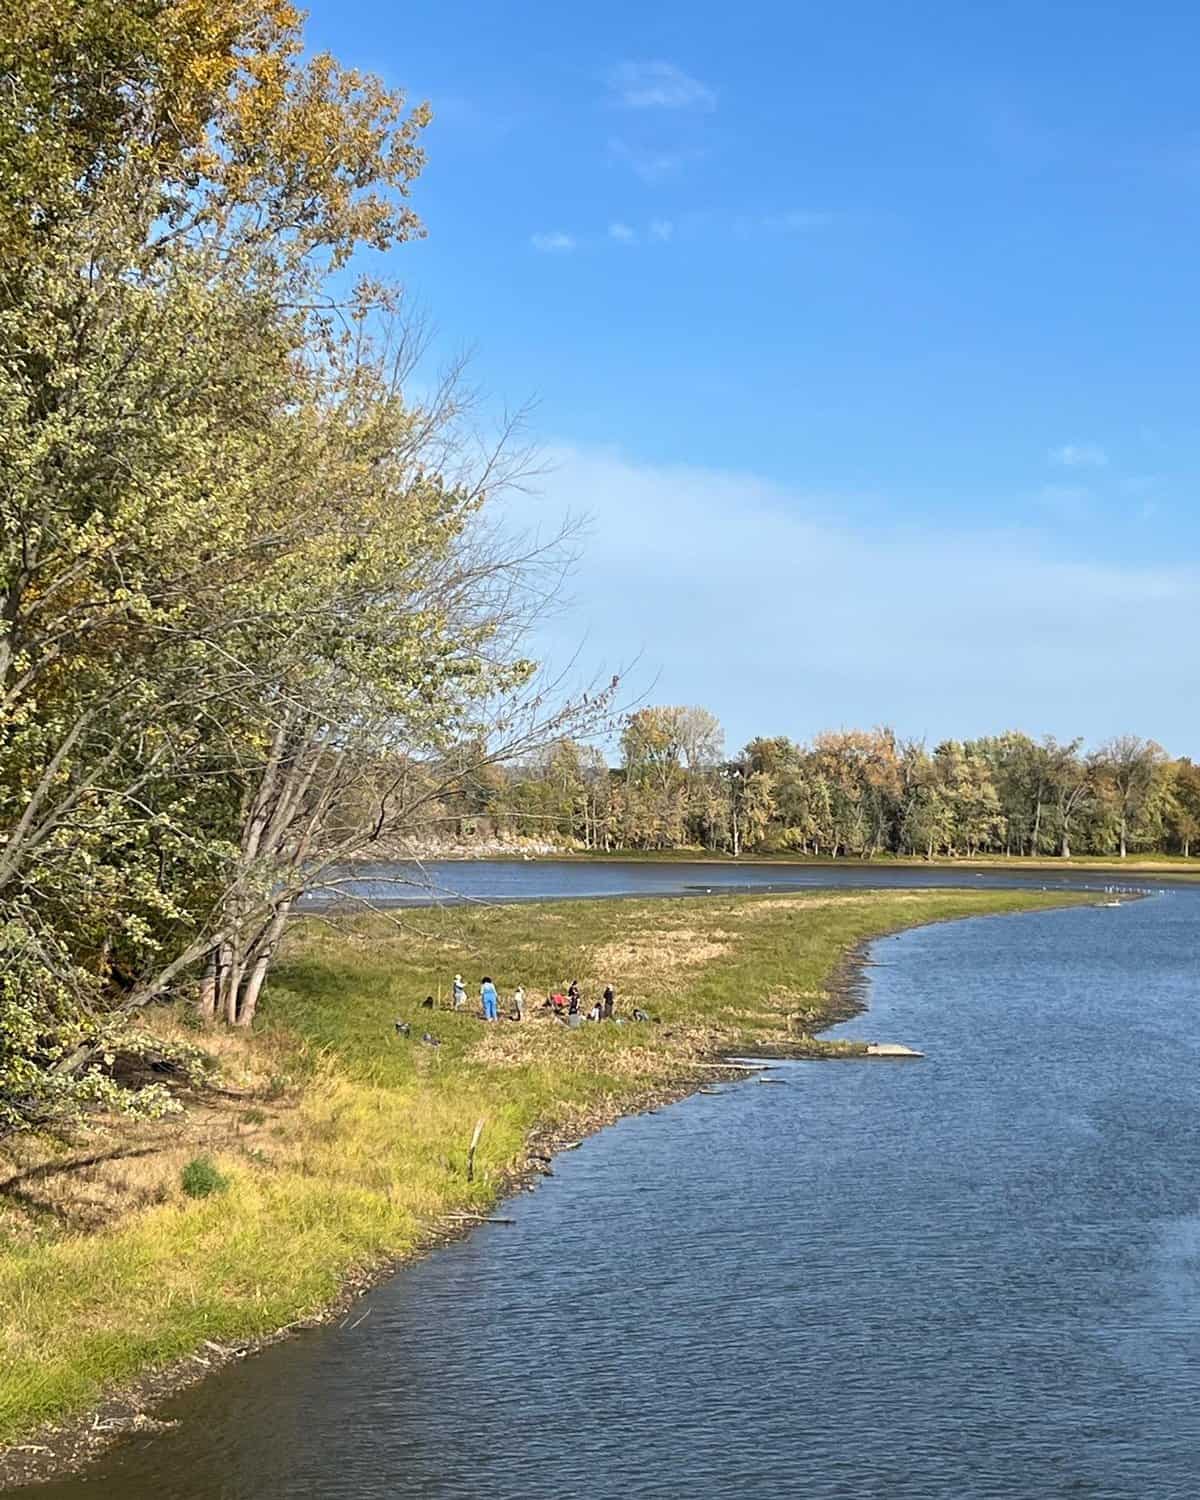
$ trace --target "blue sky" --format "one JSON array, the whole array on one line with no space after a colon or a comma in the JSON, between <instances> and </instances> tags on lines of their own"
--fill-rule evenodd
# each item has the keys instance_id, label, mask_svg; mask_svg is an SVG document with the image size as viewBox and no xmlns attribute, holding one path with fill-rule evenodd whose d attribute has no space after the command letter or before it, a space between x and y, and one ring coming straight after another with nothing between
<instances>
[{"instance_id":1,"label":"blue sky","mask_svg":"<svg viewBox=\"0 0 1200 1500\"><path fill-rule=\"evenodd\" d=\"M1193 80L1200 16L1186 4L907 4L655 3L386 6L378 0L313 0L309 40L433 103L428 169L413 195L430 237L387 258L386 268L431 312L443 350L473 348L472 378L499 404L537 400L531 427L550 461L538 495L513 501L514 517L550 527L568 508L591 518L570 604L541 631L540 649L606 670L637 657L639 685L661 701L703 702L725 722L731 747L755 732L807 735L822 727L883 722L929 738L1015 727L1093 739L1132 729L1196 754L1200 443L1196 442L1200 119Z\"/></svg>"}]
</instances>

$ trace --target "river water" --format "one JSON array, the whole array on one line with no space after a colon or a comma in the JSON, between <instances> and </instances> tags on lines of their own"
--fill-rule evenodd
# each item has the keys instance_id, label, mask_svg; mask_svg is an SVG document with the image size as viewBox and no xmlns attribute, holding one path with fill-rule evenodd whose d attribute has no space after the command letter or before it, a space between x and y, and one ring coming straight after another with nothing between
<instances>
[{"instance_id":1,"label":"river water","mask_svg":"<svg viewBox=\"0 0 1200 1500\"><path fill-rule=\"evenodd\" d=\"M503 1210L516 1224L487 1227L403 1271L359 1304L344 1325L303 1333L180 1395L164 1410L179 1426L114 1450L83 1477L41 1488L42 1500L248 1500L252 1497L512 1497L887 1497L891 1500L1193 1497L1200 1489L1200 1165L1196 943L1200 932L1200 892L1179 889L1138 902L941 925L876 943L868 1015L839 1030L920 1046L924 1062L783 1063L778 1087L743 1081L608 1129L557 1160L553 1177Z\"/></svg>"},{"instance_id":2,"label":"river water","mask_svg":"<svg viewBox=\"0 0 1200 1500\"><path fill-rule=\"evenodd\" d=\"M961 870L951 866L895 867L849 861L834 865L584 859L552 859L486 860L398 861L360 865L345 871L334 883L309 897L308 904L324 905L341 897L378 904L427 904L431 902L491 902L637 895L664 896L738 890L800 890L818 888L905 888L983 886L1106 889L1115 877L1078 868L1065 870L1027 870L1019 860L982 871ZM1156 875L1126 879L1123 887L1141 890L1161 888L1170 878Z\"/></svg>"}]
</instances>

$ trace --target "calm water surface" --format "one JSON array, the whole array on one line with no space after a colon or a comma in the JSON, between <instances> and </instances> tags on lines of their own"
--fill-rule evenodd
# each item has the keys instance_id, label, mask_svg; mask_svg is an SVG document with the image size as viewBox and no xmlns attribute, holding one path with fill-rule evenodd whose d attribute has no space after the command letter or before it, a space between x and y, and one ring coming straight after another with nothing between
<instances>
[{"instance_id":1,"label":"calm water surface","mask_svg":"<svg viewBox=\"0 0 1200 1500\"><path fill-rule=\"evenodd\" d=\"M980 886L1102 889L1116 877L1079 868L1065 871L1026 871L1018 861L984 871L962 870L947 866L896 868L850 861L840 865L738 864L696 861L550 860L486 860L398 861L359 865L343 874L339 882L309 899L322 903L345 895L380 903L425 904L431 901L514 901L633 895L681 895L706 891L811 889L816 887L889 888ZM1168 876L1131 877L1125 884L1136 889L1157 889L1170 881Z\"/></svg>"},{"instance_id":2,"label":"calm water surface","mask_svg":"<svg viewBox=\"0 0 1200 1500\"><path fill-rule=\"evenodd\" d=\"M402 1273L359 1305L346 1327L312 1332L243 1363L171 1402L172 1433L125 1445L83 1478L39 1490L43 1500L290 1497L671 1497L727 1495L963 1500L967 1497L1194 1497L1200 1490L1200 1160L1196 944L1200 931L1200 893L1180 891L1137 903L936 926L875 944L870 1013L842 1031L919 1045L924 1063L784 1064L776 1088L747 1081L614 1126L558 1161L555 1177L511 1205L515 1227L489 1227Z\"/></svg>"}]
</instances>

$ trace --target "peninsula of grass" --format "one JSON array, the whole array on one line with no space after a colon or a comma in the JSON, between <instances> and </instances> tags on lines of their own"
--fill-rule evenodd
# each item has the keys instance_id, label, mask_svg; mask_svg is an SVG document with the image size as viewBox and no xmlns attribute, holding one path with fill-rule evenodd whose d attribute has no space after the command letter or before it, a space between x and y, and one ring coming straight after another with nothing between
<instances>
[{"instance_id":1,"label":"peninsula of grass","mask_svg":"<svg viewBox=\"0 0 1200 1500\"><path fill-rule=\"evenodd\" d=\"M226 1091L195 1100L176 1124L103 1121L71 1140L10 1142L0 1164L0 1443L15 1444L54 1422L69 1422L155 1371L187 1368L317 1315L378 1269L438 1240L448 1211L483 1211L555 1143L697 1084L729 1051L794 1045L854 1009L841 978L846 958L869 937L932 921L1042 909L1088 899L1065 892L921 890L708 896L670 901L605 900L406 913L396 920L375 916L340 930L316 920L293 936L253 1037L188 1032L166 1011L153 1023L212 1052ZM535 1007L549 990L574 978L590 997L614 983L624 1024L563 1027ZM526 1023L485 1026L474 1014L478 979L487 972L499 982L504 1015L513 985L523 983L530 1000ZM445 1005L455 971L468 980L472 1009L454 1014ZM483 1120L472 1182L467 1177L467 1146ZM635 1005L658 1022L631 1022ZM420 1004L431 993L442 1005L432 1012Z\"/></svg>"}]
</instances>

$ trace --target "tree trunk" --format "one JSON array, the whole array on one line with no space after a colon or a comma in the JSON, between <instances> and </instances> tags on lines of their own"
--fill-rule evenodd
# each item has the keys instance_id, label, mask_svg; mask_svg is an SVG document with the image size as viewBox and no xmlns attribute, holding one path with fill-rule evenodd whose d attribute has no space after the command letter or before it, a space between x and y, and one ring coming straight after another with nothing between
<instances>
[{"instance_id":1,"label":"tree trunk","mask_svg":"<svg viewBox=\"0 0 1200 1500\"><path fill-rule=\"evenodd\" d=\"M228 948L228 960L224 968L222 987L222 1015L226 1024L233 1025L237 1023L238 1015L238 1002L244 971L244 965L237 957L234 949L231 944Z\"/></svg>"},{"instance_id":2,"label":"tree trunk","mask_svg":"<svg viewBox=\"0 0 1200 1500\"><path fill-rule=\"evenodd\" d=\"M292 906L291 900L284 900L276 909L267 926L256 945L257 950L250 963L238 1002L236 1024L248 1028L253 1022L262 988Z\"/></svg>"},{"instance_id":3,"label":"tree trunk","mask_svg":"<svg viewBox=\"0 0 1200 1500\"><path fill-rule=\"evenodd\" d=\"M218 953L214 947L205 960L203 975L200 984L197 1006L198 1017L206 1024L215 1021L218 989Z\"/></svg>"},{"instance_id":4,"label":"tree trunk","mask_svg":"<svg viewBox=\"0 0 1200 1500\"><path fill-rule=\"evenodd\" d=\"M260 993L267 974L270 962L270 954L263 954L253 964L249 970L238 999L236 1024L241 1027L250 1028L254 1018Z\"/></svg>"},{"instance_id":5,"label":"tree trunk","mask_svg":"<svg viewBox=\"0 0 1200 1500\"><path fill-rule=\"evenodd\" d=\"M1127 829L1126 818L1123 812L1120 823L1120 857L1123 861L1127 855Z\"/></svg>"}]
</instances>

